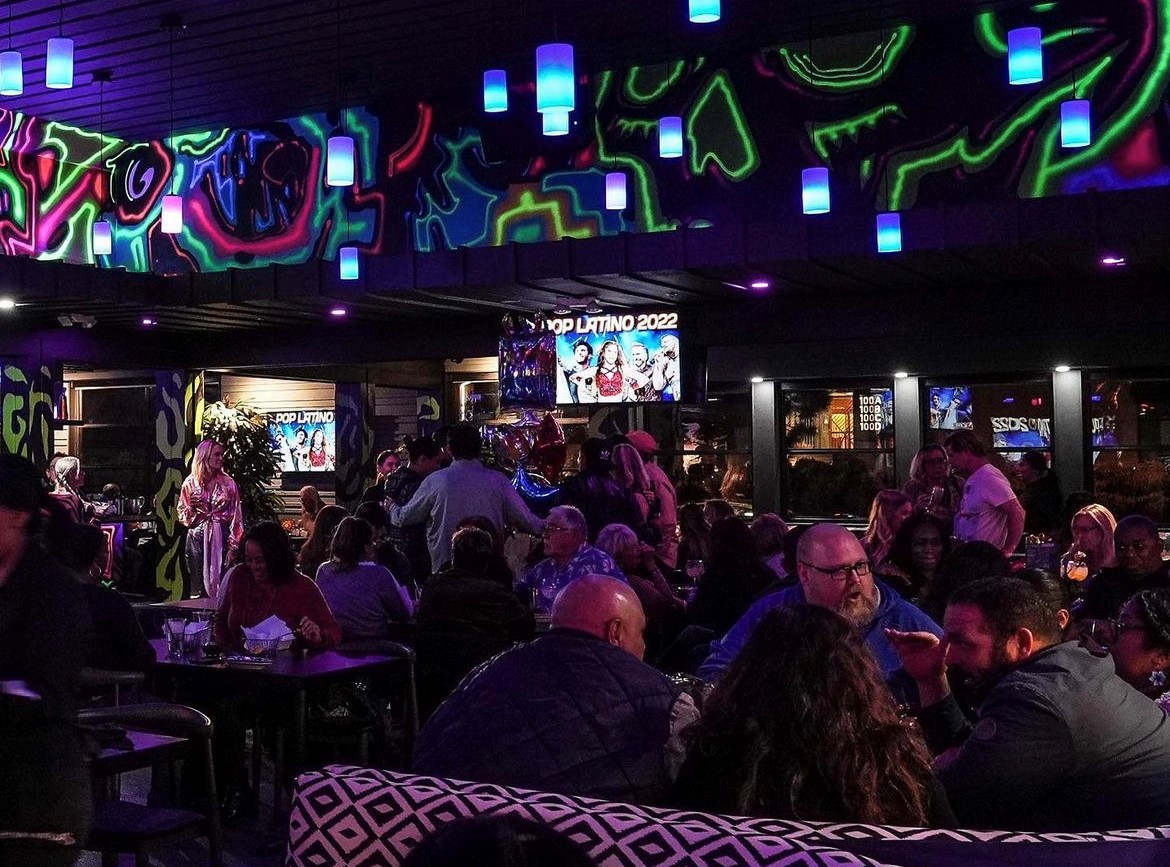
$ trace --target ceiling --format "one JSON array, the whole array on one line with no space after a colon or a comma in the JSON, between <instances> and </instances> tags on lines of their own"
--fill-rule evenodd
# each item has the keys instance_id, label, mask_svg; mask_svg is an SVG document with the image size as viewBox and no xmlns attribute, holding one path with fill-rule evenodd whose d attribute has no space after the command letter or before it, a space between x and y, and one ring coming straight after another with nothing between
<instances>
[{"instance_id":1,"label":"ceiling","mask_svg":"<svg viewBox=\"0 0 1170 867\"><path fill-rule=\"evenodd\" d=\"M709 52L860 29L901 18L941 15L950 4L929 0L725 0L722 21L701 27L686 22L686 0L597 0L572 4L552 0L239 0L15 0L0 8L0 45L11 27L11 45L24 54L25 92L21 97L0 97L0 105L130 139L165 137L172 126L171 71L173 67L173 128L178 131L244 126L337 107L342 85L348 104L374 104L386 99L410 101L479 87L482 70L497 65L530 76L535 45L556 38L573 41L581 70L611 68ZM75 40L75 88L64 92L44 88L44 41L59 31ZM172 62L171 32L161 26L165 16L181 16L186 28L175 31ZM1006 4L989 0L968 0L963 9ZM112 79L100 86L93 77L104 70Z\"/></svg>"}]
</instances>

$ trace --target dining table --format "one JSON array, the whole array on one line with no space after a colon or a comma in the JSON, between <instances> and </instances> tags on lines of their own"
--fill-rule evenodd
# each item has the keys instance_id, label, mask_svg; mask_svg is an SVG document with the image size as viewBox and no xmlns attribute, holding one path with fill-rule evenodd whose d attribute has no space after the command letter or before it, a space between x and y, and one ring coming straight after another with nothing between
<instances>
[{"instance_id":1,"label":"dining table","mask_svg":"<svg viewBox=\"0 0 1170 867\"><path fill-rule=\"evenodd\" d=\"M169 679L174 688L181 686L197 697L201 685L214 689L284 695L291 699L291 711L286 721L278 714L282 730L291 729L289 765L296 770L305 755L308 714L308 694L311 689L341 680L370 676L402 662L401 657L378 653L338 649L299 650L295 649L278 650L267 662L247 661L239 657L225 656L217 660L204 657L201 651L176 657L169 655L166 639L151 639L151 643L156 655L155 676ZM280 781L284 775L283 760L276 756L276 780ZM279 809L279 781L273 807Z\"/></svg>"}]
</instances>

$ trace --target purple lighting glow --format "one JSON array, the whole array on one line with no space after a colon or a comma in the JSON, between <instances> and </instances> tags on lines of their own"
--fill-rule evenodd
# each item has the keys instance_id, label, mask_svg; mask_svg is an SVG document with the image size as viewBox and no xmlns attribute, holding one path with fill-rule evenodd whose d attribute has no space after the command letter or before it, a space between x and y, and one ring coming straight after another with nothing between
<instances>
[{"instance_id":1,"label":"purple lighting glow","mask_svg":"<svg viewBox=\"0 0 1170 867\"><path fill-rule=\"evenodd\" d=\"M770 281L766 279L754 279L749 284L750 288L756 290L765 290L771 287Z\"/></svg>"},{"instance_id":2,"label":"purple lighting glow","mask_svg":"<svg viewBox=\"0 0 1170 867\"><path fill-rule=\"evenodd\" d=\"M151 317L142 317L141 322L142 326L147 327L151 327L157 324L157 320Z\"/></svg>"},{"instance_id":3,"label":"purple lighting glow","mask_svg":"<svg viewBox=\"0 0 1170 867\"><path fill-rule=\"evenodd\" d=\"M1110 267L1121 267L1126 265L1127 261L1125 257L1112 255L1101 257L1100 262L1101 266Z\"/></svg>"},{"instance_id":4,"label":"purple lighting glow","mask_svg":"<svg viewBox=\"0 0 1170 867\"><path fill-rule=\"evenodd\" d=\"M330 311L330 315L337 317L344 317L347 313L347 309L343 307L337 306L339 307L333 307Z\"/></svg>"}]
</instances>

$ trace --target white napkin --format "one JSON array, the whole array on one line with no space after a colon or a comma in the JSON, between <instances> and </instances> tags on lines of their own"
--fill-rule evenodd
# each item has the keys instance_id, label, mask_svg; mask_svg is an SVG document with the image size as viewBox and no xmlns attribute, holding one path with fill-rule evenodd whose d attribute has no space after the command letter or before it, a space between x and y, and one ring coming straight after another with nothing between
<instances>
[{"instance_id":1,"label":"white napkin","mask_svg":"<svg viewBox=\"0 0 1170 867\"><path fill-rule=\"evenodd\" d=\"M258 639L262 640L292 638L292 633L287 624L275 614L253 627L242 627L246 639Z\"/></svg>"}]
</instances>

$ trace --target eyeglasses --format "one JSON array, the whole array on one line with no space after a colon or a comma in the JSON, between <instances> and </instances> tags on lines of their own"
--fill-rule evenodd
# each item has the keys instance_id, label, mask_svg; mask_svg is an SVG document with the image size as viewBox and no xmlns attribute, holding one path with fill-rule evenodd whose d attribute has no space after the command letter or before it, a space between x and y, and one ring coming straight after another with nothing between
<instances>
[{"instance_id":1,"label":"eyeglasses","mask_svg":"<svg viewBox=\"0 0 1170 867\"><path fill-rule=\"evenodd\" d=\"M1140 623L1126 622L1116 619L1109 619L1108 621L1115 641L1126 631L1144 631L1145 627Z\"/></svg>"},{"instance_id":2,"label":"eyeglasses","mask_svg":"<svg viewBox=\"0 0 1170 867\"><path fill-rule=\"evenodd\" d=\"M835 582L842 583L848 580L851 574L856 574L859 578L869 575L871 571L871 566L868 560L862 560L853 564L826 569L805 561L798 561L809 568L826 575Z\"/></svg>"},{"instance_id":3,"label":"eyeglasses","mask_svg":"<svg viewBox=\"0 0 1170 867\"><path fill-rule=\"evenodd\" d=\"M543 529L543 534L551 534L563 532L572 531L572 527L553 525L546 524Z\"/></svg>"},{"instance_id":4,"label":"eyeglasses","mask_svg":"<svg viewBox=\"0 0 1170 867\"><path fill-rule=\"evenodd\" d=\"M927 457L922 459L922 463L930 465L943 464L948 464L948 458L941 456L937 456L935 457Z\"/></svg>"},{"instance_id":5,"label":"eyeglasses","mask_svg":"<svg viewBox=\"0 0 1170 867\"><path fill-rule=\"evenodd\" d=\"M1140 553L1155 546L1154 542L1147 540L1142 540L1128 543L1116 543L1115 548L1116 552L1120 553L1130 551L1136 553Z\"/></svg>"}]
</instances>

